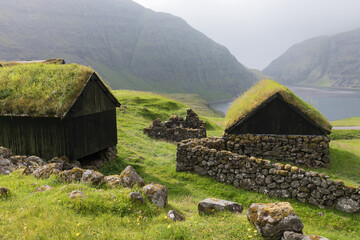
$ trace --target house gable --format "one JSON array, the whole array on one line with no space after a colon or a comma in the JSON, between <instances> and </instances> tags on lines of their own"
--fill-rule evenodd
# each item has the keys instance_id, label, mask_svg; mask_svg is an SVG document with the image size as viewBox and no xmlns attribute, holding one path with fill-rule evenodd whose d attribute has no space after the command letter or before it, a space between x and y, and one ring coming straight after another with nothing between
<instances>
[{"instance_id":1,"label":"house gable","mask_svg":"<svg viewBox=\"0 0 360 240\"><path fill-rule=\"evenodd\" d=\"M70 108L63 116L67 118L72 118L92 114L114 110L115 108L120 106L120 104L107 88L97 75L98 74L94 73L90 77L86 85L74 103Z\"/></svg>"},{"instance_id":2,"label":"house gable","mask_svg":"<svg viewBox=\"0 0 360 240\"><path fill-rule=\"evenodd\" d=\"M325 130L314 121L294 106L286 102L278 92L264 102L238 122L226 130L227 133L234 134L274 134L287 135L291 134L300 135L324 135L329 133Z\"/></svg>"}]
</instances>

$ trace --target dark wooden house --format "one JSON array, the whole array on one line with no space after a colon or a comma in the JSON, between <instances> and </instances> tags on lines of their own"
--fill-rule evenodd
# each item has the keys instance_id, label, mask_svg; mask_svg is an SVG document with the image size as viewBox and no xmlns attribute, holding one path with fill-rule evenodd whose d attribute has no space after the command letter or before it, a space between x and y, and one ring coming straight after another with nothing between
<instances>
[{"instance_id":1,"label":"dark wooden house","mask_svg":"<svg viewBox=\"0 0 360 240\"><path fill-rule=\"evenodd\" d=\"M226 120L227 124L225 132L231 134L266 134L289 135L328 135L331 131L331 125L318 111L308 104L303 101L285 87L271 80L263 80L243 95L236 100L230 109Z\"/></svg>"},{"instance_id":2,"label":"dark wooden house","mask_svg":"<svg viewBox=\"0 0 360 240\"><path fill-rule=\"evenodd\" d=\"M50 159L56 156L66 156L71 160L76 160L117 145L116 109L120 104L107 87L92 69L74 64L58 64L30 63L0 68L0 72L4 71L0 78L0 145L10 148L14 153L24 155L36 155L46 159Z\"/></svg>"}]
</instances>

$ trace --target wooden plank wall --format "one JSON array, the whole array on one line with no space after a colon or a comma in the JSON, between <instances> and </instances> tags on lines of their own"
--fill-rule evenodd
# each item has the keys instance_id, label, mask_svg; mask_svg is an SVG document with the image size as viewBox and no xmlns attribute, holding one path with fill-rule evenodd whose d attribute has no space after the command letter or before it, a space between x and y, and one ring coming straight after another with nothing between
<instances>
[{"instance_id":1,"label":"wooden plank wall","mask_svg":"<svg viewBox=\"0 0 360 240\"><path fill-rule=\"evenodd\" d=\"M239 134L244 134L248 133L255 134L282 134L286 135L290 134L301 135L324 135L324 133L317 128L301 115L295 111L282 101L276 98L265 107L256 113L239 126L228 133Z\"/></svg>"},{"instance_id":2,"label":"wooden plank wall","mask_svg":"<svg viewBox=\"0 0 360 240\"><path fill-rule=\"evenodd\" d=\"M68 132L69 130L69 136L70 158L73 159L78 159L116 145L117 143L116 111L115 108L113 110L99 113L92 114L71 119L68 120L72 122L70 122Z\"/></svg>"},{"instance_id":3,"label":"wooden plank wall","mask_svg":"<svg viewBox=\"0 0 360 240\"><path fill-rule=\"evenodd\" d=\"M16 117L0 116L0 145L11 149L15 154L22 155L35 155L39 156L45 160L48 160L56 156L67 156L69 152L68 153L67 141L66 120L61 120L58 118L45 118L23 117Z\"/></svg>"}]
</instances>

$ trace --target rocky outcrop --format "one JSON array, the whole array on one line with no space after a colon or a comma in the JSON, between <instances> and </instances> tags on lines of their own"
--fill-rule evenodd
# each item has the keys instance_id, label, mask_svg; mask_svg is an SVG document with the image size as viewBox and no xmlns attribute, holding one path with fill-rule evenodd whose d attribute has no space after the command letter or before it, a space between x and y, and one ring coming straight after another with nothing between
<instances>
[{"instance_id":1,"label":"rocky outcrop","mask_svg":"<svg viewBox=\"0 0 360 240\"><path fill-rule=\"evenodd\" d=\"M8 195L9 197L10 191L8 188L4 187L0 187L0 198L6 198Z\"/></svg>"},{"instance_id":2,"label":"rocky outcrop","mask_svg":"<svg viewBox=\"0 0 360 240\"><path fill-rule=\"evenodd\" d=\"M340 211L351 213L355 213L359 211L360 209L360 205L359 201L356 201L348 197L342 197L338 199L337 200L335 204L335 208L339 210Z\"/></svg>"},{"instance_id":3,"label":"rocky outcrop","mask_svg":"<svg viewBox=\"0 0 360 240\"><path fill-rule=\"evenodd\" d=\"M174 210L170 210L167 214L167 219L169 219L175 222L178 221L185 221L186 219L184 215L178 213Z\"/></svg>"},{"instance_id":4,"label":"rocky outcrop","mask_svg":"<svg viewBox=\"0 0 360 240\"><path fill-rule=\"evenodd\" d=\"M49 191L53 189L54 189L54 188L48 185L44 185L40 187L35 190L34 192L40 192Z\"/></svg>"},{"instance_id":5,"label":"rocky outcrop","mask_svg":"<svg viewBox=\"0 0 360 240\"><path fill-rule=\"evenodd\" d=\"M82 183L94 185L95 186L101 184L104 178L104 175L102 173L92 170L87 170L82 174L81 181Z\"/></svg>"},{"instance_id":6,"label":"rocky outcrop","mask_svg":"<svg viewBox=\"0 0 360 240\"><path fill-rule=\"evenodd\" d=\"M209 199L202 200L198 205L198 210L199 214L204 213L208 214L220 211L225 211L236 212L241 213L243 210L243 206L237 203L225 200L218 199L214 198L207 198Z\"/></svg>"},{"instance_id":7,"label":"rocky outcrop","mask_svg":"<svg viewBox=\"0 0 360 240\"><path fill-rule=\"evenodd\" d=\"M328 240L330 239L317 235L303 235L303 234L290 231L285 231L283 237L282 236L281 240Z\"/></svg>"},{"instance_id":8,"label":"rocky outcrop","mask_svg":"<svg viewBox=\"0 0 360 240\"><path fill-rule=\"evenodd\" d=\"M127 187L131 188L137 185L140 187L144 186L144 180L140 177L132 166L127 166L121 173L119 177L122 183L123 184Z\"/></svg>"},{"instance_id":9,"label":"rocky outcrop","mask_svg":"<svg viewBox=\"0 0 360 240\"><path fill-rule=\"evenodd\" d=\"M159 184L160 183L153 182L153 183L146 185L142 188L143 193L147 196L150 201L158 206L163 207L167 207L168 191L167 187L164 186Z\"/></svg>"},{"instance_id":10,"label":"rocky outcrop","mask_svg":"<svg viewBox=\"0 0 360 240\"><path fill-rule=\"evenodd\" d=\"M248 219L252 225L254 225L259 233L266 238L277 239L281 239L285 231L292 231L297 233L301 233L304 226L301 220L296 214L294 210L288 202L278 202L276 203L271 203L267 204L259 203L255 203L251 204L247 214Z\"/></svg>"},{"instance_id":11,"label":"rocky outcrop","mask_svg":"<svg viewBox=\"0 0 360 240\"><path fill-rule=\"evenodd\" d=\"M145 204L145 200L140 192L131 192L129 195L130 199L131 199L135 202L142 204Z\"/></svg>"},{"instance_id":12,"label":"rocky outcrop","mask_svg":"<svg viewBox=\"0 0 360 240\"><path fill-rule=\"evenodd\" d=\"M154 120L152 124L148 127L144 128L144 133L150 136L155 138L162 139L173 142L177 142L181 141L185 139L196 138L202 138L206 137L206 123L199 119L198 115L191 109L187 109L187 115L184 119L176 115L171 116L168 121L164 122L164 123L159 119Z\"/></svg>"},{"instance_id":13,"label":"rocky outcrop","mask_svg":"<svg viewBox=\"0 0 360 240\"><path fill-rule=\"evenodd\" d=\"M81 191L76 190L72 191L69 195L70 199L76 199L80 198L85 197L85 194Z\"/></svg>"},{"instance_id":14,"label":"rocky outcrop","mask_svg":"<svg viewBox=\"0 0 360 240\"><path fill-rule=\"evenodd\" d=\"M350 211L359 211L357 206L360 202L360 189L349 186L345 186L342 181L338 181L330 180L327 175L311 171L306 171L303 169L289 164L273 163L271 161L239 154L224 150L226 143L223 139L215 138L207 139L192 139L183 141L177 145L176 170L194 172L211 177L220 182L224 182L244 189L262 193L272 197L293 198L301 202L323 207L333 208L336 205L339 210L344 211L346 207L353 210ZM346 201L338 201L342 198L351 199Z\"/></svg>"}]
</instances>

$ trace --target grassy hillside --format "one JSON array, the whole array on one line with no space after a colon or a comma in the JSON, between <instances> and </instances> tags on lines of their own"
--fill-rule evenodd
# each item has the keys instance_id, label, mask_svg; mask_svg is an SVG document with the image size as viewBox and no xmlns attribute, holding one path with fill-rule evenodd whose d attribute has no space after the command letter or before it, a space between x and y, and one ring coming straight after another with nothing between
<instances>
[{"instance_id":1,"label":"grassy hillside","mask_svg":"<svg viewBox=\"0 0 360 240\"><path fill-rule=\"evenodd\" d=\"M108 0L104 1L92 0L63 1L49 0L19 0L15 2L10 0L1 0L0 5L0 60L11 60L44 59L58 57L64 58L68 62L73 62L89 65L95 69L113 89L125 89L142 90L173 93L196 93L208 100L230 99L250 87L257 78L240 63L236 59L226 48L218 44L193 28L182 19L165 13L158 13L143 7L130 0Z\"/></svg>"},{"instance_id":2,"label":"grassy hillside","mask_svg":"<svg viewBox=\"0 0 360 240\"><path fill-rule=\"evenodd\" d=\"M360 117L352 117L350 118L344 119L331 122L332 125L335 126L360 126Z\"/></svg>"},{"instance_id":3,"label":"grassy hillside","mask_svg":"<svg viewBox=\"0 0 360 240\"><path fill-rule=\"evenodd\" d=\"M325 36L313 38L297 44L293 46L263 70L264 73L274 78L281 83L288 85L304 85L330 87L351 88L360 88L360 29L354 30L329 37Z\"/></svg>"},{"instance_id":4,"label":"grassy hillside","mask_svg":"<svg viewBox=\"0 0 360 240\"><path fill-rule=\"evenodd\" d=\"M161 239L261 239L247 220L246 212L251 203L260 202L289 201L305 225L304 232L308 234L318 234L333 239L357 239L360 232L360 215L343 213L336 210L322 209L292 200L270 198L262 194L250 192L217 182L207 177L202 177L196 174L175 171L175 163L176 145L152 139L142 133L142 129L158 117L165 121L171 114L185 114L186 105L168 98L147 92L123 91L114 91L122 106L117 112L118 136L118 159L100 170L105 174L119 174L128 164L132 165L147 183L156 181L168 187L169 191L169 206L165 209L157 208L147 202L146 208L132 203L126 198L127 189L109 189L101 187L95 189L82 184L71 184L66 187L56 178L40 180L30 176L21 176L15 173L9 176L0 175L0 185L10 188L12 195L8 199L0 200L0 238L7 239ZM359 142L334 141L331 146L331 166L328 172L333 177L342 177L347 183L360 184L360 169L353 166L360 166L360 154L355 148L360 146ZM245 211L241 214L222 213L209 216L198 216L197 211L198 202L209 197L215 197L235 201L244 205ZM182 213L188 218L185 222L173 223L164 218L171 208ZM83 190L89 197L79 202L70 201L67 194L74 189ZM210 127L210 135L219 134L222 130L215 124L212 117L206 117ZM45 184L53 186L54 190L42 193L31 193L38 187ZM319 212L325 213L323 217L318 216Z\"/></svg>"}]
</instances>

